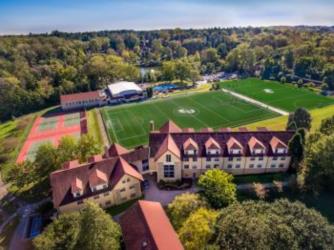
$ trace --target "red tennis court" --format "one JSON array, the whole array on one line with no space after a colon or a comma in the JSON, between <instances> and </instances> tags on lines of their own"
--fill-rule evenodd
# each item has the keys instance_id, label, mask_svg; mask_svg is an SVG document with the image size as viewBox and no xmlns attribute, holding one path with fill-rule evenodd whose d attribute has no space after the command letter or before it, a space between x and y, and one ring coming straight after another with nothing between
<instances>
[{"instance_id":1,"label":"red tennis court","mask_svg":"<svg viewBox=\"0 0 334 250\"><path fill-rule=\"evenodd\" d=\"M17 159L17 163L20 163L27 159L30 160L34 160L35 155L40 145L49 142L56 146L57 146L60 140L64 136L72 136L79 139L81 135L87 133L87 121L85 112L75 112L73 113L61 113L49 114L39 117L35 120L31 130L21 150Z\"/></svg>"}]
</instances>

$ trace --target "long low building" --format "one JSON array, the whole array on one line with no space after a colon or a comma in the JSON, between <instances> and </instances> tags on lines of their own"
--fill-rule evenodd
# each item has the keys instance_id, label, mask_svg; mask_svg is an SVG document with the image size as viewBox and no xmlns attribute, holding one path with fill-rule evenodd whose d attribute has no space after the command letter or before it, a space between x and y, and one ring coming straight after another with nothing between
<instances>
[{"instance_id":1,"label":"long low building","mask_svg":"<svg viewBox=\"0 0 334 250\"><path fill-rule=\"evenodd\" d=\"M184 178L196 178L207 170L215 168L220 169L235 175L286 172L290 165L291 157L288 151L288 143L294 133L293 131L267 131L262 129L257 131L250 131L241 127L239 131L231 131L227 129L223 129L220 131L214 131L209 128L203 129L199 132L195 132L194 129L181 129L174 122L170 121L156 131L151 131L149 138L150 157L149 162L149 172L157 174L157 181L175 181Z\"/></svg>"},{"instance_id":2,"label":"long low building","mask_svg":"<svg viewBox=\"0 0 334 250\"><path fill-rule=\"evenodd\" d=\"M84 92L80 93L71 94L63 95L60 96L61 108L65 111L77 109L82 109L102 106L107 104L107 97L104 91L97 90L97 91Z\"/></svg>"}]
</instances>

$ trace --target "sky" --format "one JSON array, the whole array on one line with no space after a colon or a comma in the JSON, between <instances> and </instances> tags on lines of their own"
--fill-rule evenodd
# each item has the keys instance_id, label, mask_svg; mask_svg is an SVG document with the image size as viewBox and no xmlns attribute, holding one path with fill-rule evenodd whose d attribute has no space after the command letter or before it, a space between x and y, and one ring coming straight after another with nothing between
<instances>
[{"instance_id":1,"label":"sky","mask_svg":"<svg viewBox=\"0 0 334 250\"><path fill-rule=\"evenodd\" d=\"M0 0L0 34L20 34L49 32L56 30L71 32L84 31L130 29L141 30L176 28L196 28L244 26L303 25L319 25L334 26L334 0Z\"/></svg>"}]
</instances>

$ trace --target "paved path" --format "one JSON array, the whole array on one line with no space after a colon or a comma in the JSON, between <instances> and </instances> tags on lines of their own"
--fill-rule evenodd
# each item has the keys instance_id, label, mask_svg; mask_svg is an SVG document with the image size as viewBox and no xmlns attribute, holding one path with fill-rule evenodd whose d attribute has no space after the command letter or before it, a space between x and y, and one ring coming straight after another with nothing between
<instances>
[{"instance_id":1,"label":"paved path","mask_svg":"<svg viewBox=\"0 0 334 250\"><path fill-rule=\"evenodd\" d=\"M194 185L190 188L182 190L162 190L158 189L156 182L153 179L149 178L144 178L149 180L149 187L148 189L144 191L145 195L145 200L154 201L160 202L163 206L165 206L173 200L175 196L187 192L193 193L198 191L198 188Z\"/></svg>"},{"instance_id":2,"label":"paved path","mask_svg":"<svg viewBox=\"0 0 334 250\"><path fill-rule=\"evenodd\" d=\"M256 100L240 94L226 89L224 88L222 88L222 90L224 93L228 93L240 99L245 100L245 101L259 106L270 110L284 116L289 115L289 113L285 111L274 107L266 104L262 102Z\"/></svg>"},{"instance_id":3,"label":"paved path","mask_svg":"<svg viewBox=\"0 0 334 250\"><path fill-rule=\"evenodd\" d=\"M253 189L253 183L246 183L244 184L238 184L237 187L238 190L249 190ZM272 183L260 183L266 188L272 188L276 186ZM284 187L288 186L288 182L284 181L286 182L282 182L282 186Z\"/></svg>"}]
</instances>

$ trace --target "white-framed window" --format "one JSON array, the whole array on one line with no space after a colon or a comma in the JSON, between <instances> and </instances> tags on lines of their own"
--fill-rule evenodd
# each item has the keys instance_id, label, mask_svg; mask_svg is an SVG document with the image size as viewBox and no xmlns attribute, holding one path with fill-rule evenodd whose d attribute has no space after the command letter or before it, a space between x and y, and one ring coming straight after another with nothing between
<instances>
[{"instance_id":1,"label":"white-framed window","mask_svg":"<svg viewBox=\"0 0 334 250\"><path fill-rule=\"evenodd\" d=\"M184 169L189 169L189 165L187 164L185 164L184 167Z\"/></svg>"},{"instance_id":2,"label":"white-framed window","mask_svg":"<svg viewBox=\"0 0 334 250\"><path fill-rule=\"evenodd\" d=\"M164 177L167 178L174 178L175 176L174 169L174 165L164 165Z\"/></svg>"},{"instance_id":3,"label":"white-framed window","mask_svg":"<svg viewBox=\"0 0 334 250\"><path fill-rule=\"evenodd\" d=\"M166 154L166 162L171 162L171 155L170 154Z\"/></svg>"},{"instance_id":4,"label":"white-framed window","mask_svg":"<svg viewBox=\"0 0 334 250\"><path fill-rule=\"evenodd\" d=\"M240 164L236 164L235 168L236 166L236 168L240 168Z\"/></svg>"},{"instance_id":5,"label":"white-framed window","mask_svg":"<svg viewBox=\"0 0 334 250\"><path fill-rule=\"evenodd\" d=\"M271 164L271 168L275 168L276 166L276 164Z\"/></svg>"},{"instance_id":6,"label":"white-framed window","mask_svg":"<svg viewBox=\"0 0 334 250\"><path fill-rule=\"evenodd\" d=\"M262 168L262 166L263 165L259 164L258 163L257 168Z\"/></svg>"},{"instance_id":7,"label":"white-framed window","mask_svg":"<svg viewBox=\"0 0 334 250\"><path fill-rule=\"evenodd\" d=\"M227 168L231 169L232 168L232 164L228 164Z\"/></svg>"},{"instance_id":8,"label":"white-framed window","mask_svg":"<svg viewBox=\"0 0 334 250\"><path fill-rule=\"evenodd\" d=\"M254 164L250 164L249 167L250 168L254 168Z\"/></svg>"}]
</instances>

